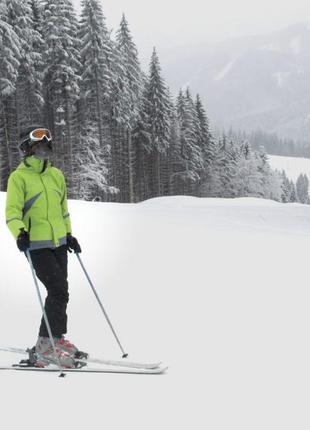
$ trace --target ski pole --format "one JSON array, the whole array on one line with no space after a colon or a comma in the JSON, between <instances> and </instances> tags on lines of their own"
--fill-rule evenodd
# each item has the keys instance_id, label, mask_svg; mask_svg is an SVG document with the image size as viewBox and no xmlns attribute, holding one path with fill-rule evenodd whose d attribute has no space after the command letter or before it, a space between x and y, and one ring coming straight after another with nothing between
<instances>
[{"instance_id":1,"label":"ski pole","mask_svg":"<svg viewBox=\"0 0 310 430\"><path fill-rule=\"evenodd\" d=\"M95 296L104 315L108 323L117 342L122 352L122 358L126 358L128 355L124 350L116 333L108 316L103 306L94 286L83 264L80 256L79 253L75 252L76 255L82 268L91 287Z\"/></svg>"},{"instance_id":2,"label":"ski pole","mask_svg":"<svg viewBox=\"0 0 310 430\"><path fill-rule=\"evenodd\" d=\"M55 345L50 326L47 315L45 311L43 303L38 284L33 265L29 249L26 249L26 254L31 270L37 293L43 314L49 337L50 340L53 348L54 355L58 365L60 373L59 377L64 377L65 375L63 372L63 370L58 355L57 357L56 349Z\"/></svg>"}]
</instances>

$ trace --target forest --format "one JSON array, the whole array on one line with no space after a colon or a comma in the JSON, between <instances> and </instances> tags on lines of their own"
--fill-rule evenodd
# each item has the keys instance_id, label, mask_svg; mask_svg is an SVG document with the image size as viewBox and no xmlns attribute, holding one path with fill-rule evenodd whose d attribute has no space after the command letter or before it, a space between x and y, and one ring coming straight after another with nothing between
<instances>
[{"instance_id":1,"label":"forest","mask_svg":"<svg viewBox=\"0 0 310 430\"><path fill-rule=\"evenodd\" d=\"M217 136L212 132L205 106L199 94L193 95L190 88L181 88L178 94L171 94L162 72L159 55L155 47L150 54L149 70L143 71L140 65L138 51L125 16L120 17L120 26L114 33L109 30L100 0L81 0L81 16L77 16L70 0L0 0L0 190L5 192L9 174L21 161L19 150L19 135L24 128L34 123L50 128L53 138L53 164L63 170L66 177L69 197L75 199L117 202L137 202L154 197L174 195L189 195L201 197L233 197L254 196L286 202L298 201L308 203L308 178L301 175L297 184L289 180L284 173L271 170L264 147L264 136L252 138L253 144L247 135L227 133Z\"/></svg>"}]
</instances>

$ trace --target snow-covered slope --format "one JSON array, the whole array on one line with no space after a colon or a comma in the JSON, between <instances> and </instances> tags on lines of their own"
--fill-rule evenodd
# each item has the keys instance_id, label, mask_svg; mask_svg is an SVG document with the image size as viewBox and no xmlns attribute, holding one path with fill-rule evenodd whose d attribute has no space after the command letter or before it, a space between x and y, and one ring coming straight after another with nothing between
<instances>
[{"instance_id":1,"label":"snow-covered slope","mask_svg":"<svg viewBox=\"0 0 310 430\"><path fill-rule=\"evenodd\" d=\"M65 428L78 430L88 428L151 430L189 429L240 430L309 429L309 276L310 206L295 204L284 204L258 199L201 199L190 197L157 198L135 205L96 203L69 201L74 233L79 238L83 251L82 256L120 338L132 359L161 360L171 366L164 376L70 374L63 380L52 374L2 372L0 396L2 428L19 429L30 426L33 430ZM33 344L37 334L40 312L29 268L24 256L18 252L2 217L1 236L0 345L21 347ZM119 357L119 351L100 312L74 255L70 255L70 338L83 349L109 357ZM0 353L0 364L9 362L14 358L6 353ZM0 209L3 214L5 194L0 192Z\"/></svg>"},{"instance_id":2,"label":"snow-covered slope","mask_svg":"<svg viewBox=\"0 0 310 430\"><path fill-rule=\"evenodd\" d=\"M295 182L300 174L306 174L310 180L310 158L292 157L284 156L268 155L268 157L270 164L273 169L277 169L281 171L284 170L289 179L293 180Z\"/></svg>"}]
</instances>

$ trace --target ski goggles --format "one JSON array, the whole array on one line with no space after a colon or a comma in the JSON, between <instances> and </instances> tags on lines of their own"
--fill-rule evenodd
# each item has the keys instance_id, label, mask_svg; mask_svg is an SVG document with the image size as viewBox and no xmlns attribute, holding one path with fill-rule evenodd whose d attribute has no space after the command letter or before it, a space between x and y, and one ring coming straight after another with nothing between
<instances>
[{"instance_id":1,"label":"ski goggles","mask_svg":"<svg viewBox=\"0 0 310 430\"><path fill-rule=\"evenodd\" d=\"M52 138L51 134L49 130L45 128L39 128L32 130L29 134L29 135L23 142L30 140L33 143L38 142L44 139L44 138L49 142L51 142Z\"/></svg>"},{"instance_id":2,"label":"ski goggles","mask_svg":"<svg viewBox=\"0 0 310 430\"><path fill-rule=\"evenodd\" d=\"M49 130L45 128L37 128L30 132L29 137L29 138L32 142L36 142L41 140L45 138L49 142L53 139Z\"/></svg>"}]
</instances>

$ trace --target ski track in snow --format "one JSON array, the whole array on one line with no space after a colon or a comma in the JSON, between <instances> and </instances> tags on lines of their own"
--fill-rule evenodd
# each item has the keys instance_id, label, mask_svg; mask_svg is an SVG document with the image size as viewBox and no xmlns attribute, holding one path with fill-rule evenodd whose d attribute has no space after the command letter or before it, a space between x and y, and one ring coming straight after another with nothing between
<instances>
[{"instance_id":1,"label":"ski track in snow","mask_svg":"<svg viewBox=\"0 0 310 430\"><path fill-rule=\"evenodd\" d=\"M238 59L239 59L240 55L238 55L227 63L219 72L214 78L214 81L219 81L223 79L229 72Z\"/></svg>"},{"instance_id":2,"label":"ski track in snow","mask_svg":"<svg viewBox=\"0 0 310 430\"><path fill-rule=\"evenodd\" d=\"M13 430L31 426L32 430L63 428L78 430L88 428L151 430L189 429L202 430L242 430L309 429L309 279L310 207L298 204L284 204L256 198L230 199L205 199L179 196L153 199L135 205L69 201L73 230L82 245L82 257L112 322L132 361L160 361L169 366L167 373L159 376L68 374L65 379L53 374L10 372L1 373L0 403L2 428ZM0 345L20 347L32 346L36 338L41 315L30 271L25 258L18 250L3 218L1 232ZM74 255L69 255L69 337L81 348L95 355L119 359L119 351ZM5 365L17 361L17 356L2 352L0 356L0 364ZM0 193L0 209L4 213L5 193Z\"/></svg>"}]
</instances>

